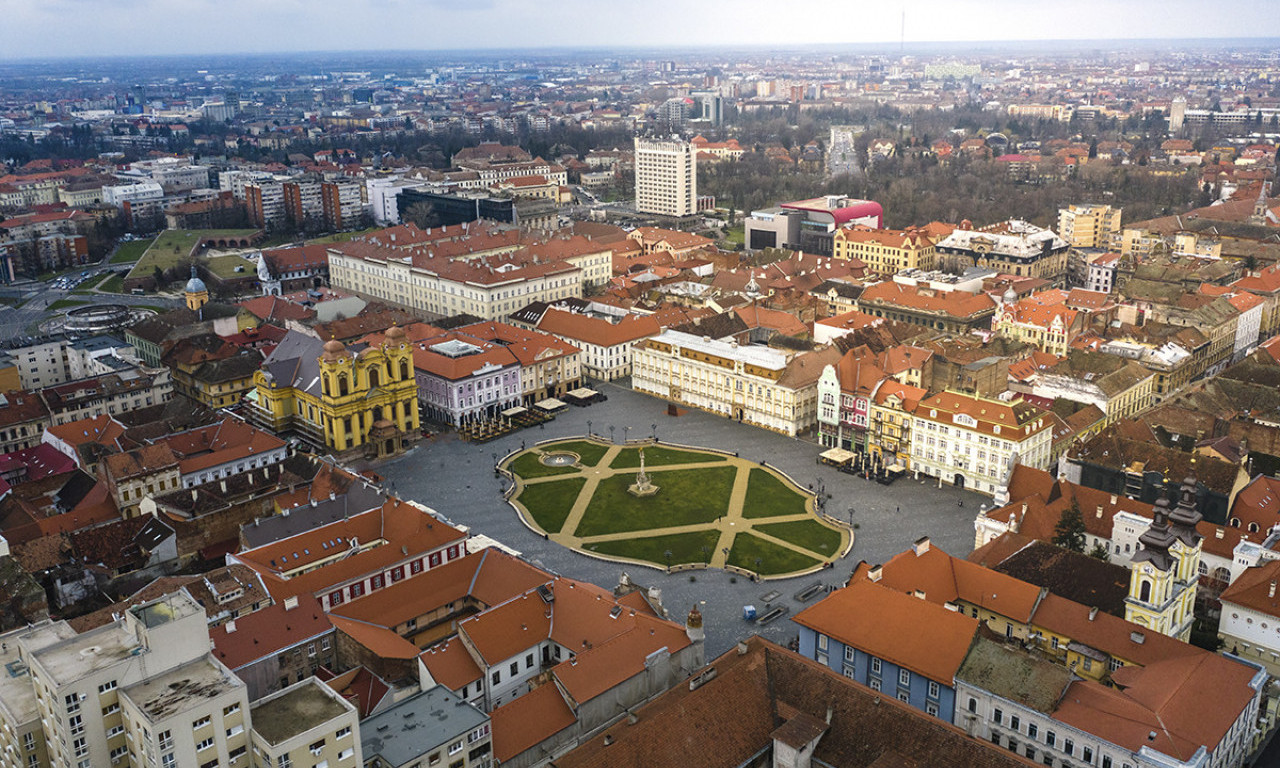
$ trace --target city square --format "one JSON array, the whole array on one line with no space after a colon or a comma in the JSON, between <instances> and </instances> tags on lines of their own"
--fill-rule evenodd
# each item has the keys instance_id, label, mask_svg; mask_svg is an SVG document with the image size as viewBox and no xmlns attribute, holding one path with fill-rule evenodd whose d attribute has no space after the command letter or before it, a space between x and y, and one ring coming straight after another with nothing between
<instances>
[{"instance_id":1,"label":"city square","mask_svg":"<svg viewBox=\"0 0 1280 768\"><path fill-rule=\"evenodd\" d=\"M606 402L564 411L540 427L527 429L486 444L467 442L448 432L422 442L405 455L372 468L384 477L388 490L432 508L456 524L468 526L473 535L488 536L521 553L528 560L555 573L613 588L626 573L635 584L660 589L663 604L677 620L697 604L705 618L708 655L724 651L746 633L754 632L778 642L788 642L796 633L786 618L832 587L842 584L859 561L882 563L924 535L947 552L961 557L973 549L973 518L989 498L926 480L904 479L886 487L817 462L822 448L810 442L781 435L694 410L669 417L666 402L630 391L625 382L593 385L609 395ZM755 583L750 577L714 568L669 573L661 559L650 566L604 560L578 552L523 521L504 496L513 482L497 471L498 462L551 439L580 440L589 433L599 438L591 444L606 449L643 438L736 453L742 461L759 466L763 460L821 498L828 515L852 527L853 543L831 559L832 568L800 576ZM779 619L762 625L743 620L743 607L751 605L761 616L780 608ZM701 557L700 545L694 545L694 556ZM634 479L631 469L623 476Z\"/></svg>"},{"instance_id":2,"label":"city square","mask_svg":"<svg viewBox=\"0 0 1280 768\"><path fill-rule=\"evenodd\" d=\"M727 453L676 448L656 443L627 446L603 445L594 440L544 442L500 463L518 482L512 502L526 521L560 544L603 557L674 568L705 567L745 570L760 576L788 576L818 570L849 545L850 531L820 522L815 516L814 495L805 493L776 471Z\"/></svg>"}]
</instances>

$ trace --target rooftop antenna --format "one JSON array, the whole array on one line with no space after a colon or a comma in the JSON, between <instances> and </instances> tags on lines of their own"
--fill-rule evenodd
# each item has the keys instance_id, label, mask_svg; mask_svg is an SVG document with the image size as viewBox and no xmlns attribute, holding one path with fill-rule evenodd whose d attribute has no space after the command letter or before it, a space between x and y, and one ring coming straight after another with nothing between
<instances>
[{"instance_id":1,"label":"rooftop antenna","mask_svg":"<svg viewBox=\"0 0 1280 768\"><path fill-rule=\"evenodd\" d=\"M905 8L903 8L901 16L900 48L900 55L904 53L905 43Z\"/></svg>"}]
</instances>

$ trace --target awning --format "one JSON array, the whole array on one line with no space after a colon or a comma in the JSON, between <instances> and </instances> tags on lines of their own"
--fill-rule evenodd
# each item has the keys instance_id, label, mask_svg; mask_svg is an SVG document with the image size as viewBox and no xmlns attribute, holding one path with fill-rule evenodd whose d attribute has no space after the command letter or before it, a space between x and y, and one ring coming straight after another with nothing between
<instances>
[{"instance_id":1,"label":"awning","mask_svg":"<svg viewBox=\"0 0 1280 768\"><path fill-rule=\"evenodd\" d=\"M820 454L820 458L826 461L837 464L843 464L852 461L855 455L853 452L840 448L836 447L828 450Z\"/></svg>"},{"instance_id":2,"label":"awning","mask_svg":"<svg viewBox=\"0 0 1280 768\"><path fill-rule=\"evenodd\" d=\"M510 418L526 412L528 410L521 406L517 406L505 410L500 413L504 416Z\"/></svg>"},{"instance_id":3,"label":"awning","mask_svg":"<svg viewBox=\"0 0 1280 768\"><path fill-rule=\"evenodd\" d=\"M553 411L562 409L568 407L565 403L558 399L554 398L547 398L536 403L534 407L547 411Z\"/></svg>"},{"instance_id":4,"label":"awning","mask_svg":"<svg viewBox=\"0 0 1280 768\"><path fill-rule=\"evenodd\" d=\"M578 399L589 399L598 395L598 392L590 388L580 387L569 392L568 395Z\"/></svg>"}]
</instances>

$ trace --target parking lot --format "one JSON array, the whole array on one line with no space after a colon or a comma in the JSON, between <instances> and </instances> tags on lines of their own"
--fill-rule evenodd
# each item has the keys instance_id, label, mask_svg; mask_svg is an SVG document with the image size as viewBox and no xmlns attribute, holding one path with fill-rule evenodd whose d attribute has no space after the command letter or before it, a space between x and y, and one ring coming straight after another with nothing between
<instances>
[{"instance_id":1,"label":"parking lot","mask_svg":"<svg viewBox=\"0 0 1280 768\"><path fill-rule=\"evenodd\" d=\"M803 602L794 596L816 583L838 585L861 559L878 564L908 547L922 535L952 554L965 555L972 549L974 515L990 498L908 478L887 486L844 473L816 462L822 449L813 443L776 434L697 411L668 416L666 403L615 384L591 385L608 396L608 401L581 408L568 408L543 426L522 430L486 444L468 443L447 432L422 443L403 456L375 467L396 494L419 501L478 534L487 535L519 551L531 561L555 573L609 587L616 585L623 570L637 583L662 589L663 604L680 621L692 606L703 602L709 659L752 631L778 642L786 642L797 633L788 617L820 597L820 590ZM503 482L493 470L494 459L544 439L584 435L588 430L608 441L656 437L663 441L731 450L752 461L766 461L790 475L796 482L830 496L824 503L829 514L856 525L854 548L832 568L814 575L756 583L716 570L668 575L657 569L597 560L547 541L526 528L502 496ZM743 605L755 605L760 615L776 608L785 608L779 619L765 626L742 620Z\"/></svg>"}]
</instances>

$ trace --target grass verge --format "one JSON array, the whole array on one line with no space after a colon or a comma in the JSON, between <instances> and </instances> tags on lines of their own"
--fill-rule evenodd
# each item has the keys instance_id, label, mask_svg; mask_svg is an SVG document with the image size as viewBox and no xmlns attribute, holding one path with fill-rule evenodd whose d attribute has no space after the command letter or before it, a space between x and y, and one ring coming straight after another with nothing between
<instances>
[{"instance_id":1,"label":"grass verge","mask_svg":"<svg viewBox=\"0 0 1280 768\"><path fill-rule=\"evenodd\" d=\"M729 564L767 576L798 572L814 566L820 562L815 558L806 556L748 533L740 533L735 538L728 559Z\"/></svg>"},{"instance_id":2,"label":"grass verge","mask_svg":"<svg viewBox=\"0 0 1280 768\"><path fill-rule=\"evenodd\" d=\"M735 466L703 469L659 471L651 474L652 483L660 488L656 495L644 498L633 497L627 490L635 478L626 474L606 478L600 482L575 533L582 537L708 523L725 514L736 471Z\"/></svg>"},{"instance_id":3,"label":"grass verge","mask_svg":"<svg viewBox=\"0 0 1280 768\"><path fill-rule=\"evenodd\" d=\"M537 525L548 533L559 533L586 481L584 478L570 478L557 481L524 486L515 500L524 507Z\"/></svg>"},{"instance_id":4,"label":"grass verge","mask_svg":"<svg viewBox=\"0 0 1280 768\"><path fill-rule=\"evenodd\" d=\"M692 563L708 563L719 537L719 531L710 530L650 537L587 543L582 546L588 551L652 563L662 566ZM667 551L671 553L670 558L666 556Z\"/></svg>"},{"instance_id":5,"label":"grass verge","mask_svg":"<svg viewBox=\"0 0 1280 768\"><path fill-rule=\"evenodd\" d=\"M837 553L843 540L841 532L831 528L816 520L805 520L776 523L756 524L754 530L814 552L824 557L829 557Z\"/></svg>"},{"instance_id":6,"label":"grass verge","mask_svg":"<svg viewBox=\"0 0 1280 768\"><path fill-rule=\"evenodd\" d=\"M806 502L808 498L788 483L764 469L752 468L749 475L746 496L744 502L743 517L753 519L807 513Z\"/></svg>"}]
</instances>

